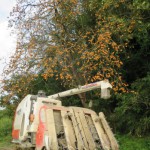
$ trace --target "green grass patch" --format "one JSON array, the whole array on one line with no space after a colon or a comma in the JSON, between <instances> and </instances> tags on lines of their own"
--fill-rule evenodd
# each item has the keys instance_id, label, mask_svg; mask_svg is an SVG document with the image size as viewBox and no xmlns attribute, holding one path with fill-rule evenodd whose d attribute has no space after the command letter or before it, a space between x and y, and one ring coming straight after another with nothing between
<instances>
[{"instance_id":1,"label":"green grass patch","mask_svg":"<svg viewBox=\"0 0 150 150\"><path fill-rule=\"evenodd\" d=\"M5 136L10 135L12 128L12 119L8 117L2 117L0 120L0 137L4 137Z\"/></svg>"},{"instance_id":2,"label":"green grass patch","mask_svg":"<svg viewBox=\"0 0 150 150\"><path fill-rule=\"evenodd\" d=\"M136 137L128 135L117 135L116 138L117 138L120 149L121 150L150 150L150 136L144 137Z\"/></svg>"},{"instance_id":3,"label":"green grass patch","mask_svg":"<svg viewBox=\"0 0 150 150\"><path fill-rule=\"evenodd\" d=\"M0 119L0 150L7 149L13 149L13 144L11 143L12 137L11 138L12 126L12 119L6 116L5 116L1 118Z\"/></svg>"},{"instance_id":4,"label":"green grass patch","mask_svg":"<svg viewBox=\"0 0 150 150\"><path fill-rule=\"evenodd\" d=\"M5 148L9 148L9 149L14 147L14 146L11 142L12 138L11 135L6 135L8 136L0 137L0 150L4 149Z\"/></svg>"}]
</instances>

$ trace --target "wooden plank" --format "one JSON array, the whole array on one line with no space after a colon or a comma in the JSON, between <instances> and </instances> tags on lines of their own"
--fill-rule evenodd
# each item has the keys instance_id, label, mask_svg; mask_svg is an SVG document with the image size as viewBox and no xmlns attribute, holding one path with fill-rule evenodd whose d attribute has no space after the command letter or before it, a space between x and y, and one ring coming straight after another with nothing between
<instances>
[{"instance_id":1,"label":"wooden plank","mask_svg":"<svg viewBox=\"0 0 150 150\"><path fill-rule=\"evenodd\" d=\"M105 150L110 150L110 144L109 140L102 127L100 121L97 120L98 116L96 115L91 115L92 119L98 134L101 142L102 148Z\"/></svg>"},{"instance_id":2,"label":"wooden plank","mask_svg":"<svg viewBox=\"0 0 150 150\"><path fill-rule=\"evenodd\" d=\"M55 126L54 117L53 110L51 109L46 109L46 123L48 131L48 133L51 145L50 146L51 150L58 150L58 143L56 134L56 130Z\"/></svg>"},{"instance_id":3,"label":"wooden plank","mask_svg":"<svg viewBox=\"0 0 150 150\"><path fill-rule=\"evenodd\" d=\"M88 145L84 131L81 123L78 109L72 109L74 110L74 114L76 118L77 124L78 122L79 132L83 142L83 145L85 149L89 149L88 146Z\"/></svg>"},{"instance_id":4,"label":"wooden plank","mask_svg":"<svg viewBox=\"0 0 150 150\"><path fill-rule=\"evenodd\" d=\"M74 130L72 124L72 123L67 116L69 114L67 112L62 110L61 112L62 120L64 128L65 136L67 142L67 146L69 150L75 150L76 149L75 142L76 142Z\"/></svg>"},{"instance_id":5,"label":"wooden plank","mask_svg":"<svg viewBox=\"0 0 150 150\"><path fill-rule=\"evenodd\" d=\"M94 140L90 131L86 120L85 115L83 112L83 110L79 109L79 115L82 127L87 141L88 142L89 150L93 150L97 148L96 147Z\"/></svg>"},{"instance_id":6,"label":"wooden plank","mask_svg":"<svg viewBox=\"0 0 150 150\"><path fill-rule=\"evenodd\" d=\"M72 122L76 137L77 141L77 148L80 150L82 150L84 147L84 145L81 134L78 124L76 121L75 117L76 117L74 114L74 112L72 108L70 108L70 112L72 113L72 117L71 118Z\"/></svg>"},{"instance_id":7,"label":"wooden plank","mask_svg":"<svg viewBox=\"0 0 150 150\"><path fill-rule=\"evenodd\" d=\"M119 150L119 147L117 142L113 134L113 132L112 132L110 127L107 122L103 113L101 111L99 114L99 117L103 126L104 129L110 141L111 145L111 149L114 150Z\"/></svg>"},{"instance_id":8,"label":"wooden plank","mask_svg":"<svg viewBox=\"0 0 150 150\"><path fill-rule=\"evenodd\" d=\"M86 114L92 114L96 115L96 114L93 110L85 108L77 107L71 107L73 106L69 107L72 108L76 110L81 110Z\"/></svg>"}]
</instances>

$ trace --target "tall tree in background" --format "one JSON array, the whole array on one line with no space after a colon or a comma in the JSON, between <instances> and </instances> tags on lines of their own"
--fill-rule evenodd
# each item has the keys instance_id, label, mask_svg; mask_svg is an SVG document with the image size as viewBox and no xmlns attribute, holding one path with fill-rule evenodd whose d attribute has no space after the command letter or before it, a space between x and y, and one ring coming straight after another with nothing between
<instances>
[{"instance_id":1,"label":"tall tree in background","mask_svg":"<svg viewBox=\"0 0 150 150\"><path fill-rule=\"evenodd\" d=\"M128 47L126 49L126 53L122 58L122 59L124 63L123 68L124 79L130 84L131 84L140 78L146 77L148 72L150 72L150 64L149 60L150 54L150 17L150 1L146 0L135 0L137 1L133 1L133 5L130 6L134 9L133 10L136 18L135 17L135 21L133 24L134 28L132 32L132 37L129 41ZM128 57L125 56L129 55L128 56Z\"/></svg>"},{"instance_id":2,"label":"tall tree in background","mask_svg":"<svg viewBox=\"0 0 150 150\"><path fill-rule=\"evenodd\" d=\"M18 39L16 53L12 56L9 67L5 72L5 75L9 75L11 78L5 78L3 89L7 91L9 90L12 96L23 92L25 96L29 91L29 85L40 73L45 80L52 77L58 80L60 80L63 85L68 87L72 87L103 79L109 79L114 88L114 91L125 92L125 88L126 84L123 83L120 69L123 63L122 64L121 56L126 55L126 49L130 46L129 44L134 35L134 31L143 29L144 27L139 26L141 17L140 11L136 7L135 2L124 0L108 0L104 1L96 0L64 0L66 1L58 0L18 0L18 3L11 14L10 25L14 26L17 30L18 35ZM83 105L85 105L86 98L84 94L81 94L80 97ZM13 80L13 84L6 84L19 75L19 80Z\"/></svg>"}]
</instances>

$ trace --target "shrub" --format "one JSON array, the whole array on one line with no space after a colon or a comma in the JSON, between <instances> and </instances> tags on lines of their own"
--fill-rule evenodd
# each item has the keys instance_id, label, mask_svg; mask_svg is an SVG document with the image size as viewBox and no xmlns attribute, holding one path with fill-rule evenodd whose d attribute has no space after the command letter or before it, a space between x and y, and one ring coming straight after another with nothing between
<instances>
[{"instance_id":1,"label":"shrub","mask_svg":"<svg viewBox=\"0 0 150 150\"><path fill-rule=\"evenodd\" d=\"M117 96L118 104L119 105L115 108L115 112L111 117L112 122L115 122L116 128L123 133L124 132L126 132L140 136L145 134L150 133L150 100L150 75L148 74L145 78L137 80L136 82L132 84L132 90L136 91L132 93L121 94Z\"/></svg>"},{"instance_id":2,"label":"shrub","mask_svg":"<svg viewBox=\"0 0 150 150\"><path fill-rule=\"evenodd\" d=\"M3 116L0 120L0 137L3 137L11 134L12 126L12 119L6 116L4 118Z\"/></svg>"}]
</instances>

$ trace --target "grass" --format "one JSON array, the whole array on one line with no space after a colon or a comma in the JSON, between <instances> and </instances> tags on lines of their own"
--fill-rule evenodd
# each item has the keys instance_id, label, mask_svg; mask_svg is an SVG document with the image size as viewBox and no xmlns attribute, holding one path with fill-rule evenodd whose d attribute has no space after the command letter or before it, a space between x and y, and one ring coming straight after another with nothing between
<instances>
[{"instance_id":1,"label":"grass","mask_svg":"<svg viewBox=\"0 0 150 150\"><path fill-rule=\"evenodd\" d=\"M0 137L3 137L9 135L12 129L12 119L8 117L2 117L0 120Z\"/></svg>"},{"instance_id":2,"label":"grass","mask_svg":"<svg viewBox=\"0 0 150 150\"><path fill-rule=\"evenodd\" d=\"M12 138L11 139L11 135L8 136L0 137L0 150L13 150L14 146L11 142Z\"/></svg>"},{"instance_id":3,"label":"grass","mask_svg":"<svg viewBox=\"0 0 150 150\"><path fill-rule=\"evenodd\" d=\"M150 150L150 136L144 137L136 137L128 135L117 135L116 137L118 141L119 147L120 145L120 150Z\"/></svg>"},{"instance_id":4,"label":"grass","mask_svg":"<svg viewBox=\"0 0 150 150\"><path fill-rule=\"evenodd\" d=\"M0 118L0 150L12 150L13 148L13 144L11 143L12 137L11 139L12 124L12 119L7 116L3 116L2 112L0 112L0 113L3 117Z\"/></svg>"}]
</instances>

